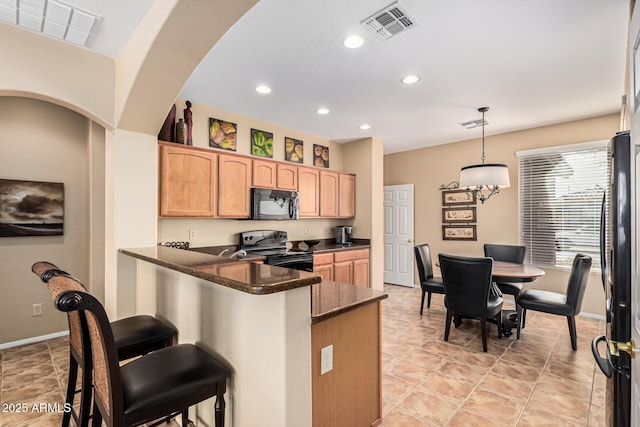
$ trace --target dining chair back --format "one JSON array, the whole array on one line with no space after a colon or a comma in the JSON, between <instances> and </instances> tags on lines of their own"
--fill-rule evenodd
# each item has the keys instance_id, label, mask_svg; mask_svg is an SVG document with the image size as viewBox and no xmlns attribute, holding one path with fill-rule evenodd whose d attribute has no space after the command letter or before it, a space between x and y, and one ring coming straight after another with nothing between
<instances>
[{"instance_id":1,"label":"dining chair back","mask_svg":"<svg viewBox=\"0 0 640 427\"><path fill-rule=\"evenodd\" d=\"M565 294L555 292L533 289L528 289L524 291L518 296L517 303L519 307L518 314L518 323L517 336L519 340L521 330L521 325L522 309L527 310L533 310L567 317L569 331L572 349L577 351L577 335L575 318L580 312L592 263L592 257L582 254L577 254L574 258Z\"/></svg>"},{"instance_id":2,"label":"dining chair back","mask_svg":"<svg viewBox=\"0 0 640 427\"><path fill-rule=\"evenodd\" d=\"M425 295L428 294L427 308L430 308L431 298L432 293L444 294L444 287L442 279L434 277L434 272L433 268L430 248L428 244L423 244L414 246L414 250L422 293L421 299L420 314L422 316L424 305Z\"/></svg>"},{"instance_id":3,"label":"dining chair back","mask_svg":"<svg viewBox=\"0 0 640 427\"><path fill-rule=\"evenodd\" d=\"M501 297L490 293L493 260L488 257L472 258L443 254L439 254L439 262L445 289L445 305L447 309L447 316L445 328L445 341L448 341L451 321L456 317L471 317L480 319L483 347L483 351L487 352L486 318L494 318L498 326L498 335L501 339L501 328L502 318L501 313L503 301Z\"/></svg>"},{"instance_id":4,"label":"dining chair back","mask_svg":"<svg viewBox=\"0 0 640 427\"><path fill-rule=\"evenodd\" d=\"M496 261L501 261L522 264L523 265L526 251L526 246L496 244L484 244L484 256L493 258Z\"/></svg>"},{"instance_id":5,"label":"dining chair back","mask_svg":"<svg viewBox=\"0 0 640 427\"><path fill-rule=\"evenodd\" d=\"M92 426L101 426L103 418L108 427L133 426L160 419L167 421L181 413L183 427L188 425L187 411L189 407L216 395L215 426L222 427L224 423L226 380L231 373L227 366L200 346L185 344L176 345L158 350L120 366L116 344L110 322L102 304L86 290L78 280L67 274L56 274L49 278L47 283L58 310L68 313L78 313L83 342L89 342L92 354L94 399Z\"/></svg>"}]
</instances>

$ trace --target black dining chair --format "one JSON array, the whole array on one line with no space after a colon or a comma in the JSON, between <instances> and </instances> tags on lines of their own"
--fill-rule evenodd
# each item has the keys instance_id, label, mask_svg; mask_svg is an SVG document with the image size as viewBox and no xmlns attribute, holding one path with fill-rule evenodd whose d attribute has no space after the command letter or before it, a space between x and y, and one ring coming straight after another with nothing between
<instances>
[{"instance_id":1,"label":"black dining chair","mask_svg":"<svg viewBox=\"0 0 640 427\"><path fill-rule=\"evenodd\" d=\"M487 318L496 320L498 332L498 337L502 338L502 312L503 298L490 292L493 260L489 257L473 258L443 254L439 254L439 263L445 290L445 305L447 309L444 340L448 341L451 322L455 317L472 317L480 320L483 351L487 353Z\"/></svg>"},{"instance_id":2,"label":"black dining chair","mask_svg":"<svg viewBox=\"0 0 640 427\"><path fill-rule=\"evenodd\" d=\"M68 312L68 321L70 333L69 338L69 368L65 404L71 409L63 414L62 427L69 426L72 416L78 426L85 427L89 424L92 395L92 368L91 351L88 341L84 339L81 330L80 320L77 312ZM146 354L152 351L175 345L178 332L174 325L165 320L147 315L137 315L118 320L111 323L117 350L118 359L122 361ZM48 283L55 276L68 274L50 262L37 262L32 265L32 270L43 282ZM75 397L80 392L80 404L77 412L73 404ZM80 388L76 390L78 371L82 373ZM54 289L53 298L57 295L58 291ZM82 284L77 282L80 287L86 292Z\"/></svg>"},{"instance_id":3,"label":"black dining chair","mask_svg":"<svg viewBox=\"0 0 640 427\"><path fill-rule=\"evenodd\" d=\"M558 315L567 317L569 331L572 349L577 351L577 335L575 317L580 312L592 263L592 258L586 255L581 254L577 254L574 259L569 278L567 289L565 294L541 290L532 289L528 289L519 294L517 301L518 314L517 338L520 339L521 326L520 326L523 310L533 310L550 314Z\"/></svg>"},{"instance_id":4,"label":"black dining chair","mask_svg":"<svg viewBox=\"0 0 640 427\"><path fill-rule=\"evenodd\" d=\"M188 427L188 408L205 400L215 396L215 427L224 427L226 381L231 374L226 364L200 345L180 344L154 351L120 366L113 330L103 306L96 298L89 294L78 280L67 274L56 274L47 281L50 292L54 297L55 305L59 311L77 315L83 342L89 342L92 356L94 398L92 427L102 426L102 419L110 427L136 426L151 421L160 420L152 425L156 425L182 414L182 427Z\"/></svg>"},{"instance_id":5,"label":"black dining chair","mask_svg":"<svg viewBox=\"0 0 640 427\"><path fill-rule=\"evenodd\" d=\"M425 295L428 294L427 304L427 308L430 308L431 298L432 293L443 294L445 293L444 286L441 278L434 277L433 273L433 269L430 249L428 244L422 244L414 247L414 250L422 293L420 311L421 316L423 313Z\"/></svg>"},{"instance_id":6,"label":"black dining chair","mask_svg":"<svg viewBox=\"0 0 640 427\"><path fill-rule=\"evenodd\" d=\"M526 251L526 246L494 244L484 244L484 256L493 258L496 261L510 262L512 263L523 264ZM513 295L514 303L519 294L523 289L522 283L512 282L497 282L497 286L503 294Z\"/></svg>"}]
</instances>

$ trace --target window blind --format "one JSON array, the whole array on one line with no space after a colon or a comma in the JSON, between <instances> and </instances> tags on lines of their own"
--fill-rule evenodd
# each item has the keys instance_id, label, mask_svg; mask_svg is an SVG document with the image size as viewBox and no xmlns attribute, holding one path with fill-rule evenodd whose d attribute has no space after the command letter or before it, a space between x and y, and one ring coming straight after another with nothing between
<instances>
[{"instance_id":1,"label":"window blind","mask_svg":"<svg viewBox=\"0 0 640 427\"><path fill-rule=\"evenodd\" d=\"M533 151L529 153L519 153L519 227L521 244L527 247L526 262L543 267L571 267L575 253L582 253L593 257L593 268L600 268L599 244L600 220L603 198L609 183L610 159L607 144L578 145L574 148L560 147L556 150Z\"/></svg>"}]
</instances>

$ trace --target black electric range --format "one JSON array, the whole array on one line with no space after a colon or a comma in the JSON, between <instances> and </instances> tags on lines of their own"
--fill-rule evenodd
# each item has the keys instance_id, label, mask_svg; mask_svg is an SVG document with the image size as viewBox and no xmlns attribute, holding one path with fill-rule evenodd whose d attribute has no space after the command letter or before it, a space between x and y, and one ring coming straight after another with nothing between
<instances>
[{"instance_id":1,"label":"black electric range","mask_svg":"<svg viewBox=\"0 0 640 427\"><path fill-rule=\"evenodd\" d=\"M257 230L240 233L240 241L239 248L246 251L248 255L256 255L265 256L265 264L299 270L313 272L313 257L312 253L294 249L288 251L287 246L288 239L287 232L274 230Z\"/></svg>"}]
</instances>

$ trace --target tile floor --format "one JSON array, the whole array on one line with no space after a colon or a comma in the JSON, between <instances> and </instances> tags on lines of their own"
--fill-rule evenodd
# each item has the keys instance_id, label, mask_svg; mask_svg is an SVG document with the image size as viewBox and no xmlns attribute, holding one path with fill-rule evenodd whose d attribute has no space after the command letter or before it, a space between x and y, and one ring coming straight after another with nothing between
<instances>
[{"instance_id":1,"label":"tile floor","mask_svg":"<svg viewBox=\"0 0 640 427\"><path fill-rule=\"evenodd\" d=\"M605 378L598 369L591 353L590 344L593 337L604 333L604 321L581 317L577 317L578 351L571 350L566 318L529 311L520 341L514 335L498 339L496 326L491 325L487 353L483 353L478 321L466 320L458 330L452 327L448 342L443 341L445 312L442 295L432 295L431 309L424 308L423 316L419 315L421 290L385 284L389 298L383 301L383 423L384 427L399 426L493 426L604 426ZM506 302L510 297L505 297L505 308L514 308Z\"/></svg>"},{"instance_id":2,"label":"tile floor","mask_svg":"<svg viewBox=\"0 0 640 427\"><path fill-rule=\"evenodd\" d=\"M604 332L604 322L587 318L577 319L579 351L571 351L565 318L532 312L528 312L527 325L519 341L513 336L498 340L495 326L491 327L487 353L482 352L478 322L465 321L459 329L452 328L448 344L443 341L445 311L441 295L433 295L431 309L425 309L423 316L419 316L420 289L385 285L389 298L383 301L383 427L440 426L604 426L604 376L599 373L590 351L590 338ZM68 342L65 337L0 351L0 410L0 427L51 427L59 425L63 414L51 411L63 402L68 362ZM26 404L27 412L8 412L10 403Z\"/></svg>"}]
</instances>

